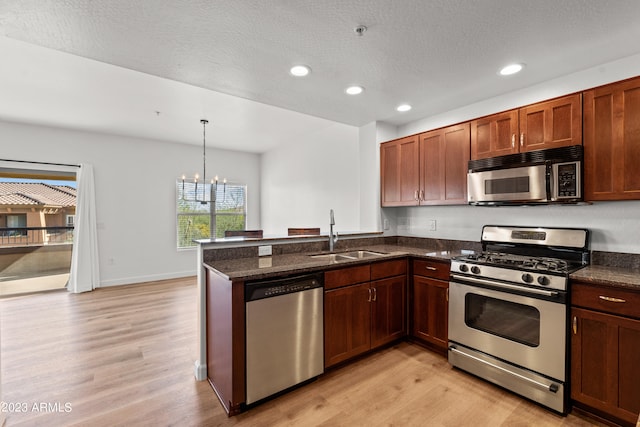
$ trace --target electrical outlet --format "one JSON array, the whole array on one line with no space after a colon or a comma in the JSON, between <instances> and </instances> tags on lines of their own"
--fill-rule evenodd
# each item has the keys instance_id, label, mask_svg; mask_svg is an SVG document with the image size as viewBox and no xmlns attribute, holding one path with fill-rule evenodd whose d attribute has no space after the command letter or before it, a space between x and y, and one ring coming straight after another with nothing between
<instances>
[{"instance_id":1,"label":"electrical outlet","mask_svg":"<svg viewBox=\"0 0 640 427\"><path fill-rule=\"evenodd\" d=\"M383 222L383 229L385 230L389 230L390 228L389 220L388 219L384 219Z\"/></svg>"},{"instance_id":2,"label":"electrical outlet","mask_svg":"<svg viewBox=\"0 0 640 427\"><path fill-rule=\"evenodd\" d=\"M264 246L258 246L258 255L261 256L271 256L272 254L272 245L266 245Z\"/></svg>"},{"instance_id":3,"label":"electrical outlet","mask_svg":"<svg viewBox=\"0 0 640 427\"><path fill-rule=\"evenodd\" d=\"M437 229L437 227L436 220L429 220L429 231L436 231Z\"/></svg>"}]
</instances>

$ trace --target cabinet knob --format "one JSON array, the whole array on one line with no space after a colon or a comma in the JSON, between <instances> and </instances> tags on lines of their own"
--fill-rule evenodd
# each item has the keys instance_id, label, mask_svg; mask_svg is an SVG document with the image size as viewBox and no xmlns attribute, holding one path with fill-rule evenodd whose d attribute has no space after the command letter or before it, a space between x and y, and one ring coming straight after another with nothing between
<instances>
[{"instance_id":1,"label":"cabinet knob","mask_svg":"<svg viewBox=\"0 0 640 427\"><path fill-rule=\"evenodd\" d=\"M521 133L520 136L520 146L523 147L524 145L524 133Z\"/></svg>"},{"instance_id":2,"label":"cabinet knob","mask_svg":"<svg viewBox=\"0 0 640 427\"><path fill-rule=\"evenodd\" d=\"M514 148L515 148L515 141L516 135L514 134L516 133L512 134L511 143L511 147Z\"/></svg>"}]
</instances>

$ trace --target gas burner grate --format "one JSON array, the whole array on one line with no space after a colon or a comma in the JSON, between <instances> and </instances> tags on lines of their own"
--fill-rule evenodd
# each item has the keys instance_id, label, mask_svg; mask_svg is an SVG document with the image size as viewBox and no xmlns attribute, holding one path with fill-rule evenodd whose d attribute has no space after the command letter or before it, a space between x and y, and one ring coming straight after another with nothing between
<instances>
[{"instance_id":1,"label":"gas burner grate","mask_svg":"<svg viewBox=\"0 0 640 427\"><path fill-rule=\"evenodd\" d=\"M462 260L470 261L474 261L478 263L490 265L516 267L517 268L546 271L565 272L569 271L569 265L565 260L553 258L524 256L497 252L483 252L465 256Z\"/></svg>"}]
</instances>

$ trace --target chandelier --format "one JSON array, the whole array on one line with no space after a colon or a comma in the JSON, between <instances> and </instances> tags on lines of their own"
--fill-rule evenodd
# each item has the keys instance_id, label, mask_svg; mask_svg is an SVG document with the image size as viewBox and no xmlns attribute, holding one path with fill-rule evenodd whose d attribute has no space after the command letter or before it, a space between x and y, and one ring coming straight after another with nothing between
<instances>
[{"instance_id":1,"label":"chandelier","mask_svg":"<svg viewBox=\"0 0 640 427\"><path fill-rule=\"evenodd\" d=\"M209 196L207 199L206 182L206 125L210 122L204 118L200 120L203 126L203 165L202 182L200 185L200 189L198 189L200 177L196 172L193 181L195 185L195 189L193 192L193 197L187 196L185 192L185 175L182 175L182 200L196 202L203 204L214 203L214 209L217 195L218 183L218 176L216 176L210 180ZM225 177L223 180L223 192L226 196L226 185L227 181Z\"/></svg>"}]
</instances>

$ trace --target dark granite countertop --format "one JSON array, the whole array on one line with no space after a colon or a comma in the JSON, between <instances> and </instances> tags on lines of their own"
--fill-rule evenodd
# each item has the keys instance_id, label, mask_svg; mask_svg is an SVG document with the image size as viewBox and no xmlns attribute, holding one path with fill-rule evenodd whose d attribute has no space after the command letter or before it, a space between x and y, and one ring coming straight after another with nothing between
<instances>
[{"instance_id":1,"label":"dark granite countertop","mask_svg":"<svg viewBox=\"0 0 640 427\"><path fill-rule=\"evenodd\" d=\"M590 265L575 272L570 275L571 280L578 280L582 282L614 287L625 288L640 291L640 269L608 266L604 265Z\"/></svg>"},{"instance_id":2,"label":"dark granite countertop","mask_svg":"<svg viewBox=\"0 0 640 427\"><path fill-rule=\"evenodd\" d=\"M373 245L350 249L344 251L363 250L382 253L384 255L363 259L333 261L326 259L316 259L309 256L328 252L323 252L284 254L265 257L252 257L218 260L205 262L205 266L214 270L231 280L254 280L290 274L299 274L374 262L409 256L447 261L454 257L468 252L464 249L446 250L431 248L422 248L393 245ZM339 253L343 251L335 251Z\"/></svg>"},{"instance_id":3,"label":"dark granite countertop","mask_svg":"<svg viewBox=\"0 0 640 427\"><path fill-rule=\"evenodd\" d=\"M432 245L420 240L405 239L392 244L376 238L376 242L336 250L336 253L363 250L378 252L384 255L362 259L344 260L334 260L313 258L309 255L325 254L329 252L312 251L311 246L300 246L297 253L275 253L268 257L248 256L246 252L228 253L229 258L205 261L204 265L231 280L256 280L286 275L313 272L410 256L420 258L448 261L453 257L481 249L476 243L443 241ZM570 274L571 279L594 284L631 289L640 291L640 267L638 267L640 256L635 255L594 252L592 261L597 262Z\"/></svg>"}]
</instances>

